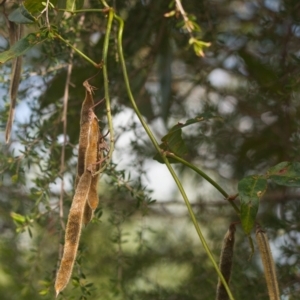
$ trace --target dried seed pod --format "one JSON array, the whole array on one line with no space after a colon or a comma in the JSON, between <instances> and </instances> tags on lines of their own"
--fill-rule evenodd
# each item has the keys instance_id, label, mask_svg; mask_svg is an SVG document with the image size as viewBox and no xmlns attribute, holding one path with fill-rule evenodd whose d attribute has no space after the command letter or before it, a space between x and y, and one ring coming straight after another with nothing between
<instances>
[{"instance_id":1,"label":"dried seed pod","mask_svg":"<svg viewBox=\"0 0 300 300\"><path fill-rule=\"evenodd\" d=\"M99 175L97 174L93 175L99 168L99 165L97 163L99 155L99 127L97 118L91 109L89 112L90 125L91 123L90 130L90 143L89 148L86 152L85 159L85 165L86 169L92 173L93 177L92 178L90 187L89 191L87 204L89 204L85 206L84 220L83 221L86 226L90 221L93 216L93 212L96 208L99 202L97 190L98 180Z\"/></svg>"},{"instance_id":2,"label":"dried seed pod","mask_svg":"<svg viewBox=\"0 0 300 300\"><path fill-rule=\"evenodd\" d=\"M269 296L269 300L280 300L280 293L279 291L277 279L275 266L273 258L271 252L268 239L266 233L259 227L257 227L256 232L256 238L263 265L266 279Z\"/></svg>"},{"instance_id":3,"label":"dried seed pod","mask_svg":"<svg viewBox=\"0 0 300 300\"><path fill-rule=\"evenodd\" d=\"M219 267L223 276L227 283L228 285L230 280L232 267L233 257L233 253L235 238L235 231L236 229L234 224L230 224L228 231L226 233L224 238L221 252L220 259ZM217 287L216 300L225 300L229 299L229 297L225 288L219 277Z\"/></svg>"},{"instance_id":4,"label":"dried seed pod","mask_svg":"<svg viewBox=\"0 0 300 300\"><path fill-rule=\"evenodd\" d=\"M83 224L86 226L92 219L93 217L93 211L88 202L89 201L87 201L84 208L83 220Z\"/></svg>"},{"instance_id":5,"label":"dried seed pod","mask_svg":"<svg viewBox=\"0 0 300 300\"><path fill-rule=\"evenodd\" d=\"M73 200L71 208L69 213L67 225L65 235L65 242L62 260L56 277L55 286L56 296L65 288L68 283L70 279L76 256L79 242L80 238L83 216L84 208L87 198L91 181L91 173L87 171L80 178Z\"/></svg>"},{"instance_id":6,"label":"dried seed pod","mask_svg":"<svg viewBox=\"0 0 300 300\"><path fill-rule=\"evenodd\" d=\"M94 210L97 208L99 200L98 197L98 184L99 174L93 174L92 180L91 184L88 198L88 202L91 208ZM97 143L96 152L93 152L92 155L97 158L96 159L96 164L94 164L94 170L95 172L99 171L100 166L99 161L101 159L100 148L100 137L101 137L100 133L100 129L97 120L97 118L94 118L93 123L94 123L93 130L93 134L95 134L95 142Z\"/></svg>"},{"instance_id":7,"label":"dried seed pod","mask_svg":"<svg viewBox=\"0 0 300 300\"><path fill-rule=\"evenodd\" d=\"M75 190L81 175L84 173L85 169L85 156L88 140L88 134L90 125L89 118L89 113L93 106L94 106L93 93L93 87L89 85L88 81L85 81L83 84L86 90L86 93L85 98L83 102L81 110L80 127L79 145L78 156L77 174L75 182Z\"/></svg>"},{"instance_id":8,"label":"dried seed pod","mask_svg":"<svg viewBox=\"0 0 300 300\"><path fill-rule=\"evenodd\" d=\"M84 163L85 169L79 180L75 193L69 214L65 236L65 243L63 255L60 267L56 279L55 285L56 295L65 288L70 279L77 252L81 232L82 224L84 217L87 200L89 193L92 180L92 175L94 164L97 160L98 138L97 134L98 132L98 124L97 119L92 110L89 110L88 117L88 121L87 140Z\"/></svg>"},{"instance_id":9,"label":"dried seed pod","mask_svg":"<svg viewBox=\"0 0 300 300\"><path fill-rule=\"evenodd\" d=\"M85 99L82 105L81 113L79 146L77 174L75 182L75 187L77 186L80 176L84 173L85 169L90 168L90 171L93 173L98 170L98 165L96 165L98 158L98 151L99 137L100 131L97 118L94 113L92 109L94 105L93 94L93 87L86 80L83 84L86 90L86 94ZM89 223L93 216L93 211L97 206L99 201L98 198L97 187L99 174L93 176L91 184L88 198L88 202L85 206L83 219L83 223L86 225ZM87 140L89 135L91 136L89 152L87 154ZM91 202L91 205L87 204Z\"/></svg>"},{"instance_id":10,"label":"dried seed pod","mask_svg":"<svg viewBox=\"0 0 300 300\"><path fill-rule=\"evenodd\" d=\"M88 149L86 149L84 165L85 166L85 170L89 170L92 174L95 172L96 168L96 164L98 156L99 133L99 129L98 120L96 116L92 110L90 110L88 116L89 120L89 124L90 124L88 132L89 140L89 145Z\"/></svg>"}]
</instances>

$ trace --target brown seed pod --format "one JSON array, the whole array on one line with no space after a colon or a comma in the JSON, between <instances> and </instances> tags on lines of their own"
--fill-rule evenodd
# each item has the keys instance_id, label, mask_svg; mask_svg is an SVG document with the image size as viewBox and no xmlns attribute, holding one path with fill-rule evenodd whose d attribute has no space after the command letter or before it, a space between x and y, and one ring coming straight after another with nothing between
<instances>
[{"instance_id":1,"label":"brown seed pod","mask_svg":"<svg viewBox=\"0 0 300 300\"><path fill-rule=\"evenodd\" d=\"M56 277L55 286L56 296L65 288L69 281L71 275L77 252L81 231L83 216L84 208L87 198L92 177L90 172L85 172L80 178L73 200L71 208L69 213L67 225L65 235L65 242L62 260Z\"/></svg>"},{"instance_id":2,"label":"brown seed pod","mask_svg":"<svg viewBox=\"0 0 300 300\"><path fill-rule=\"evenodd\" d=\"M93 173L99 169L98 165L96 164L98 159L98 153L99 137L100 131L97 118L93 111L94 102L93 97L93 92L94 88L86 80L83 84L86 90L86 94L85 99L82 105L81 113L79 146L77 174L75 182L75 187L76 187L81 176L87 168ZM88 197L88 202L85 206L83 219L83 223L86 225L89 223L93 216L93 212L99 203L97 189L99 174L93 176ZM89 150L87 153L87 148L88 136L90 136L90 141ZM92 205L87 205L90 203Z\"/></svg>"},{"instance_id":3,"label":"brown seed pod","mask_svg":"<svg viewBox=\"0 0 300 300\"><path fill-rule=\"evenodd\" d=\"M257 227L256 232L256 238L263 265L264 269L265 276L270 300L280 300L280 293L279 291L277 279L275 266L268 240L266 233L259 227Z\"/></svg>"},{"instance_id":4,"label":"brown seed pod","mask_svg":"<svg viewBox=\"0 0 300 300\"><path fill-rule=\"evenodd\" d=\"M87 170L91 172L93 176L91 182L89 191L87 204L85 207L84 219L83 221L86 226L90 221L93 217L93 213L97 206L99 201L98 196L97 188L98 184L98 180L99 174L94 174L99 168L99 164L97 164L98 159L99 155L99 127L97 118L91 109L89 112L90 124L91 124L90 129L90 146L88 151L86 151L85 160L85 166Z\"/></svg>"},{"instance_id":5,"label":"brown seed pod","mask_svg":"<svg viewBox=\"0 0 300 300\"><path fill-rule=\"evenodd\" d=\"M99 170L100 166L99 162L100 158L100 148L99 150L100 144L100 129L96 117L94 117L92 129L92 134L95 135L94 138L94 142L96 143L96 147L95 151L91 154L95 160L93 168L94 168L94 172L97 172ZM99 200L98 197L98 190L97 192L98 184L99 174L93 174L92 180L91 184L88 198L88 202L91 208L94 210L97 208ZM86 168L89 168L88 164Z\"/></svg>"},{"instance_id":6,"label":"brown seed pod","mask_svg":"<svg viewBox=\"0 0 300 300\"><path fill-rule=\"evenodd\" d=\"M83 220L83 224L86 226L92 219L93 217L93 211L88 202L89 201L87 201L84 208Z\"/></svg>"},{"instance_id":7,"label":"brown seed pod","mask_svg":"<svg viewBox=\"0 0 300 300\"><path fill-rule=\"evenodd\" d=\"M83 84L86 90L86 93L85 98L83 102L81 110L80 127L79 145L78 156L77 174L75 182L75 190L79 180L80 176L84 173L85 167L85 156L88 140L88 134L90 125L89 118L89 113L93 106L94 106L93 93L93 87L89 85L88 81L85 81Z\"/></svg>"},{"instance_id":8,"label":"brown seed pod","mask_svg":"<svg viewBox=\"0 0 300 300\"><path fill-rule=\"evenodd\" d=\"M65 243L63 255L60 267L56 279L55 285L56 295L65 288L70 279L77 252L81 231L82 223L86 221L84 218L90 219L89 215L86 215L90 212L85 210L87 200L89 193L92 180L92 174L95 168L95 162L97 161L98 141L99 138L98 133L99 128L96 117L91 108L88 113L88 130L86 131L87 139L84 163L85 168L84 172L80 177L75 193L69 214L65 236Z\"/></svg>"},{"instance_id":9,"label":"brown seed pod","mask_svg":"<svg viewBox=\"0 0 300 300\"><path fill-rule=\"evenodd\" d=\"M219 267L223 276L227 283L228 284L230 280L232 267L233 257L233 253L235 238L235 231L236 229L234 224L230 224L228 231L226 233L224 238L221 252L220 259ZM225 300L229 299L229 297L225 288L219 277L217 287L216 300Z\"/></svg>"}]
</instances>

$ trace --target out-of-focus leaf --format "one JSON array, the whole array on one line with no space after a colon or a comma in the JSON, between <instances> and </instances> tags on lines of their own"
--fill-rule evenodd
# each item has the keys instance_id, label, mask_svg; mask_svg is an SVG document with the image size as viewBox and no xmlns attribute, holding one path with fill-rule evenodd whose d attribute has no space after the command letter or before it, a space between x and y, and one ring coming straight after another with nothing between
<instances>
[{"instance_id":1,"label":"out-of-focus leaf","mask_svg":"<svg viewBox=\"0 0 300 300\"><path fill-rule=\"evenodd\" d=\"M36 22L36 18L32 16L30 12L22 5L19 6L21 7L19 7L9 14L8 19L12 22L20 24L28 24Z\"/></svg>"},{"instance_id":2,"label":"out-of-focus leaf","mask_svg":"<svg viewBox=\"0 0 300 300\"><path fill-rule=\"evenodd\" d=\"M43 4L43 1L29 0L25 0L23 4L27 10L28 11L32 14L39 13L41 13L45 7L44 3L46 3L46 1L45 0ZM53 4L55 4L56 1L51 0L53 1L50 2Z\"/></svg>"},{"instance_id":3,"label":"out-of-focus leaf","mask_svg":"<svg viewBox=\"0 0 300 300\"><path fill-rule=\"evenodd\" d=\"M160 91L160 107L161 115L164 121L166 121L169 114L170 102L172 79L171 65L172 61L172 48L170 44L170 38L168 32L164 26L162 42L160 46L160 51L157 62L157 75L159 79Z\"/></svg>"},{"instance_id":4,"label":"out-of-focus leaf","mask_svg":"<svg viewBox=\"0 0 300 300\"><path fill-rule=\"evenodd\" d=\"M254 225L259 206L260 199L265 192L267 188L267 181L264 177L260 176L247 176L241 180L238 184L238 188L241 205L241 223L244 230L246 234L250 233Z\"/></svg>"},{"instance_id":5,"label":"out-of-focus leaf","mask_svg":"<svg viewBox=\"0 0 300 300\"><path fill-rule=\"evenodd\" d=\"M80 9L83 7L84 0L67 0L66 3L66 9L72 11Z\"/></svg>"},{"instance_id":6,"label":"out-of-focus leaf","mask_svg":"<svg viewBox=\"0 0 300 300\"><path fill-rule=\"evenodd\" d=\"M21 39L17 42L8 50L1 53L0 54L0 63L4 63L9 60L19 56L23 54L31 48L36 45L42 42L46 39L45 35L40 32L36 32L38 33L31 33L29 34L25 37Z\"/></svg>"},{"instance_id":7,"label":"out-of-focus leaf","mask_svg":"<svg viewBox=\"0 0 300 300\"><path fill-rule=\"evenodd\" d=\"M66 1L68 0L57 0L55 5L56 5L57 10L58 9L66 9ZM60 11L58 10L56 15L56 19L55 23L58 24L60 21L64 13L64 11Z\"/></svg>"},{"instance_id":8,"label":"out-of-focus leaf","mask_svg":"<svg viewBox=\"0 0 300 300\"><path fill-rule=\"evenodd\" d=\"M11 212L10 215L12 219L16 222L20 224L23 224L26 220L25 216L18 214L14 212Z\"/></svg>"},{"instance_id":9,"label":"out-of-focus leaf","mask_svg":"<svg viewBox=\"0 0 300 300\"><path fill-rule=\"evenodd\" d=\"M300 187L300 163L298 162L283 162L271 168L267 171L267 174L271 180L275 182L276 184L293 187Z\"/></svg>"},{"instance_id":10,"label":"out-of-focus leaf","mask_svg":"<svg viewBox=\"0 0 300 300\"><path fill-rule=\"evenodd\" d=\"M261 87L265 89L267 88L270 91L277 93L279 90L280 86L278 86L278 79L276 74L275 71L273 71L269 65L264 64L253 56L244 50L243 49L238 52L244 61L247 67L247 69L250 74L260 86Z\"/></svg>"}]
</instances>

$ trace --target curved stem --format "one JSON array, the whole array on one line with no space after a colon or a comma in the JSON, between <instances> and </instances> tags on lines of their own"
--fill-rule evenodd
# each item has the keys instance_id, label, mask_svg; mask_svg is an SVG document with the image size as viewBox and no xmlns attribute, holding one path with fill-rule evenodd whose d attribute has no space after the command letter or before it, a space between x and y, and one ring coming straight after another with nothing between
<instances>
[{"instance_id":1,"label":"curved stem","mask_svg":"<svg viewBox=\"0 0 300 300\"><path fill-rule=\"evenodd\" d=\"M214 180L201 170L192 164L181 158L172 153L168 153L167 151L166 155L172 158L185 165L193 170L210 183L227 199L229 198L229 196ZM236 204L232 201L228 200L228 201L232 206L238 215L240 214L240 211Z\"/></svg>"},{"instance_id":2,"label":"curved stem","mask_svg":"<svg viewBox=\"0 0 300 300\"><path fill-rule=\"evenodd\" d=\"M110 142L109 151L106 157L106 161L105 165L97 172L103 172L103 171L110 162L112 158L112 154L114 150L114 131L112 121L110 102L109 87L109 83L107 67L107 58L109 43L110 35L114 13L112 9L109 9L108 18L105 37L103 48L103 53L102 57L103 63L103 74L104 90L106 105L106 111L107 117L110 136Z\"/></svg>"},{"instance_id":3,"label":"curved stem","mask_svg":"<svg viewBox=\"0 0 300 300\"><path fill-rule=\"evenodd\" d=\"M72 13L90 12L101 12L106 13L107 11L106 7L105 9L85 9L75 10L59 9L57 10L60 11Z\"/></svg>"},{"instance_id":4,"label":"curved stem","mask_svg":"<svg viewBox=\"0 0 300 300\"><path fill-rule=\"evenodd\" d=\"M67 45L70 47L77 53L86 60L91 63L94 67L99 68L103 65L97 63L92 60L78 49L71 44L57 33L56 32L52 34L54 35L54 36L58 38L62 41Z\"/></svg>"},{"instance_id":5,"label":"curved stem","mask_svg":"<svg viewBox=\"0 0 300 300\"><path fill-rule=\"evenodd\" d=\"M189 201L181 183L174 170L168 160L165 153L161 150L154 136L149 128L147 124L144 120L136 104L130 88L127 71L123 54L122 43L122 36L124 25L123 21L118 15L114 14L115 19L119 22L118 39L118 50L125 83L128 95L132 105L141 123L148 135L154 146L156 150L160 153L163 160L175 181L180 192L184 200L193 223L202 244L217 273L221 280L231 300L235 300L234 299L228 286L216 262L208 246L197 221Z\"/></svg>"}]
</instances>

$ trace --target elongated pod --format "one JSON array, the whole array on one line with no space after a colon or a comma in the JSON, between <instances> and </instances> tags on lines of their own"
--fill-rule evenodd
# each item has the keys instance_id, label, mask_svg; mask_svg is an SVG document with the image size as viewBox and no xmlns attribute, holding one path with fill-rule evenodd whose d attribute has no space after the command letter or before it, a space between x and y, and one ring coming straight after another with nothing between
<instances>
[{"instance_id":1,"label":"elongated pod","mask_svg":"<svg viewBox=\"0 0 300 300\"><path fill-rule=\"evenodd\" d=\"M91 181L91 172L85 172L80 178L79 183L78 183L69 214L68 219L65 235L65 242L62 260L56 277L55 286L56 296L65 288L68 283L71 276L72 271L76 257L81 232L83 217L84 209L88 194Z\"/></svg>"},{"instance_id":2,"label":"elongated pod","mask_svg":"<svg viewBox=\"0 0 300 300\"><path fill-rule=\"evenodd\" d=\"M256 238L263 265L264 269L265 276L270 300L280 300L280 293L279 291L277 279L275 266L273 258L271 252L268 239L266 233L259 227L257 227L256 232Z\"/></svg>"},{"instance_id":3,"label":"elongated pod","mask_svg":"<svg viewBox=\"0 0 300 300\"><path fill-rule=\"evenodd\" d=\"M98 138L95 138L94 133L96 125L95 124L95 114L90 109L88 116L88 123L89 125L87 133L87 140L85 160L85 165L88 166L80 178L78 183L70 210L66 229L64 251L59 270L58 271L55 284L56 295L65 288L70 279L76 256L79 242L86 204L92 180L93 162L97 159L97 151L94 158L93 154L97 149L97 144Z\"/></svg>"},{"instance_id":4,"label":"elongated pod","mask_svg":"<svg viewBox=\"0 0 300 300\"><path fill-rule=\"evenodd\" d=\"M226 233L224 238L221 252L220 259L219 267L223 276L227 283L228 285L230 280L232 267L233 258L233 254L235 238L235 225L231 224L229 227L228 231ZM229 297L225 288L219 277L217 287L216 300L225 300L229 299Z\"/></svg>"},{"instance_id":5,"label":"elongated pod","mask_svg":"<svg viewBox=\"0 0 300 300\"><path fill-rule=\"evenodd\" d=\"M93 95L93 89L86 80L83 84L86 90L86 93L85 98L82 104L80 122L80 131L79 142L78 157L77 174L75 182L75 190L80 178L80 176L84 173L85 167L85 156L88 140L88 134L90 126L90 124L89 113L92 108L94 104Z\"/></svg>"},{"instance_id":6,"label":"elongated pod","mask_svg":"<svg viewBox=\"0 0 300 300\"><path fill-rule=\"evenodd\" d=\"M85 208L84 217L83 221L86 226L90 221L93 216L93 212L96 208L99 202L97 190L98 180L99 174L94 174L99 168L99 164L97 164L98 159L99 155L99 127L97 118L91 109L89 112L89 121L91 125L90 130L90 144L89 148L86 152L85 159L85 165L86 169L92 173L92 178L87 201Z\"/></svg>"}]
</instances>

